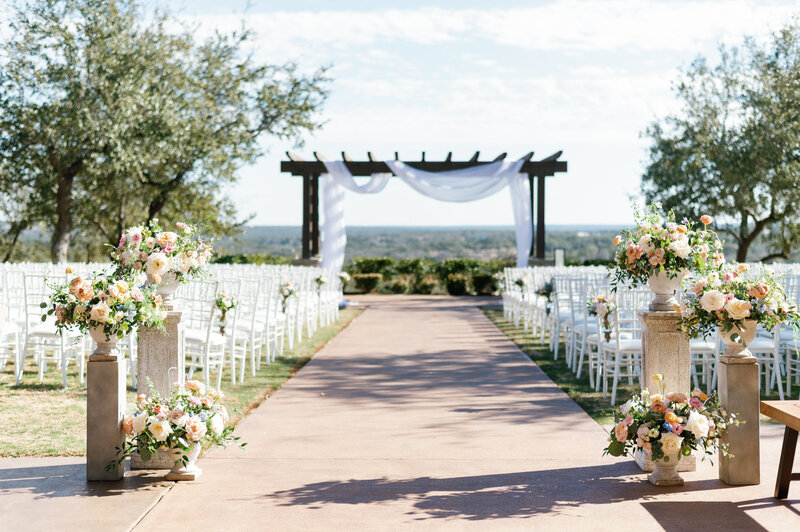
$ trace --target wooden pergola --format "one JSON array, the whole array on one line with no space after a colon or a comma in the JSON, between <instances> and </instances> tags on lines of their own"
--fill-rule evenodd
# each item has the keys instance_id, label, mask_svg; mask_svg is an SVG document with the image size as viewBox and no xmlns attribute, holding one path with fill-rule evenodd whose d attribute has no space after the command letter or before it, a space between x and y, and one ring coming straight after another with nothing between
<instances>
[{"instance_id":1,"label":"wooden pergola","mask_svg":"<svg viewBox=\"0 0 800 532\"><path fill-rule=\"evenodd\" d=\"M281 172L288 173L303 178L303 218L302 259L309 259L318 255L320 250L319 205L319 176L327 172L322 160L329 160L314 152L315 161L307 161L292 153L287 151L288 160L281 161ZM567 161L558 160L563 151L559 151L538 161L532 160L533 152L526 154L520 173L526 173L529 177L531 200L531 218L533 225L533 239L530 256L539 260L545 260L545 186L546 178L567 170ZM423 151L420 161L403 161L408 165L419 170L433 172L456 170L489 164L504 159L507 154L503 153L491 161L479 161L480 152L476 152L469 161L453 161L451 151L444 161L427 161ZM370 151L366 161L355 161L342 151L342 159L353 176L369 176L376 173L392 173L384 161L375 159ZM395 161L400 159L395 151ZM536 200L534 203L534 190L536 190Z\"/></svg>"}]
</instances>

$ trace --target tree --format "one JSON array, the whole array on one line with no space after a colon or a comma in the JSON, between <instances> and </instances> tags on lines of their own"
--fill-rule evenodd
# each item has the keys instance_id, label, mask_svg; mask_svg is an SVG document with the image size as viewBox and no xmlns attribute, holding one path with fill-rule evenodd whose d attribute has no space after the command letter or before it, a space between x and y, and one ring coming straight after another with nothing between
<instances>
[{"instance_id":1,"label":"tree","mask_svg":"<svg viewBox=\"0 0 800 532\"><path fill-rule=\"evenodd\" d=\"M648 165L642 178L642 188L648 201L660 201L666 209L695 219L702 213L716 214L724 223L719 231L730 236L737 245L736 260L745 261L753 243L758 239L765 240L769 250L761 261L789 257L792 249L800 240L800 89L800 27L795 22L772 35L769 43L761 44L748 37L740 47L721 47L719 63L712 67L702 56L695 60L674 87L682 106L681 111L651 125L644 134L651 140Z\"/></svg>"},{"instance_id":2,"label":"tree","mask_svg":"<svg viewBox=\"0 0 800 532\"><path fill-rule=\"evenodd\" d=\"M66 260L71 238L78 238L89 247L116 241L126 225L157 217L170 221L204 222L217 233L231 234L243 223L221 190L236 179L239 168L256 160L263 153L258 141L262 135L299 141L301 135L320 126L314 117L325 100L327 80L324 68L310 75L300 75L294 65L260 65L244 51L251 33L244 31L197 40L195 28L173 31L166 12L146 13L138 0L32 0L19 5L11 25L12 35L0 45L0 190L20 200L0 202L7 221L6 243L8 257L20 232L41 223L52 229L51 254L54 263Z\"/></svg>"}]
</instances>

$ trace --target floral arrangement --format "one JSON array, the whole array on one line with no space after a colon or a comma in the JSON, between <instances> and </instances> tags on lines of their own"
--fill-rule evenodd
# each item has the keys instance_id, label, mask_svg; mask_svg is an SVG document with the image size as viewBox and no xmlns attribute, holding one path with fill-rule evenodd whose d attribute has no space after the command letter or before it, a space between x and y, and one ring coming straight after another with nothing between
<instances>
[{"instance_id":1,"label":"floral arrangement","mask_svg":"<svg viewBox=\"0 0 800 532\"><path fill-rule=\"evenodd\" d=\"M526 278L524 277L519 277L521 278L517 278L514 282L515 285L522 289L526 286L527 282Z\"/></svg>"},{"instance_id":2,"label":"floral arrangement","mask_svg":"<svg viewBox=\"0 0 800 532\"><path fill-rule=\"evenodd\" d=\"M343 289L350 281L351 277L347 272L343 271L339 273L339 277L340 283Z\"/></svg>"},{"instance_id":3,"label":"floral arrangement","mask_svg":"<svg viewBox=\"0 0 800 532\"><path fill-rule=\"evenodd\" d=\"M176 462L181 461L186 464L188 451L197 444L203 447L209 445L224 446L241 438L233 435L234 427L226 426L229 420L228 412L222 402L223 392L207 387L199 381L189 380L182 386L176 386L169 398L162 398L151 387L150 398L141 393L136 400L136 411L123 417L122 428L126 436L126 440L122 448L117 449L118 458L109 465L109 469L122 464L126 457L137 451L145 462L160 449L179 451L181 455ZM247 444L243 443L239 447L243 447Z\"/></svg>"},{"instance_id":4,"label":"floral arrangement","mask_svg":"<svg viewBox=\"0 0 800 532\"><path fill-rule=\"evenodd\" d=\"M627 456L629 451L640 450L649 453L653 460L669 461L669 455L688 456L692 450L703 449L707 456L719 449L724 455L731 457L726 444L720 443L720 435L726 431L728 426L744 423L736 419L736 414L728 414L721 408L716 394L709 396L697 388L688 396L682 393L663 393L663 376L659 374L652 377L659 385L659 393L651 395L646 389L616 409L614 418L616 423L609 437L609 444L603 453L615 456Z\"/></svg>"},{"instance_id":5,"label":"floral arrangement","mask_svg":"<svg viewBox=\"0 0 800 532\"><path fill-rule=\"evenodd\" d=\"M714 222L708 214L700 217L703 228L695 229L695 223L684 219L681 223L676 223L674 214L671 210L663 220L659 213L662 204L653 203L644 214L634 207L634 214L636 225L633 229L627 229L613 239L613 245L616 249L614 255L615 269L613 285L615 289L619 283L637 286L647 283L650 276L659 272L667 272L670 278L674 278L688 271L704 272L709 266L719 267L725 261L721 244L716 235L708 226Z\"/></svg>"},{"instance_id":6,"label":"floral arrangement","mask_svg":"<svg viewBox=\"0 0 800 532\"><path fill-rule=\"evenodd\" d=\"M610 341L611 326L610 323L610 317L616 310L616 305L614 301L603 295L601 295L587 301L587 311L590 316L601 318L606 341Z\"/></svg>"},{"instance_id":7,"label":"floral arrangement","mask_svg":"<svg viewBox=\"0 0 800 532\"><path fill-rule=\"evenodd\" d=\"M55 326L60 332L66 329L77 329L84 332L94 327L102 327L107 340L114 336L121 338L137 326L145 326L159 329L163 329L166 313L162 306L161 296L149 286L137 286L132 276L127 278L100 274L95 274L88 279L76 274L65 284L47 284L53 292L47 302L41 302L41 308L48 309L42 317L42 321L46 321L50 315L55 318ZM67 267L66 274L72 274L72 270Z\"/></svg>"},{"instance_id":8,"label":"floral arrangement","mask_svg":"<svg viewBox=\"0 0 800 532\"><path fill-rule=\"evenodd\" d=\"M116 266L116 271L125 274L144 271L147 275L149 280L157 284L174 280L184 282L187 278L200 276L205 273L207 264L212 254L211 246L199 239L199 230L196 226L183 223L176 223L176 232L163 230L156 219L152 219L148 224L126 229L117 247L111 254L112 263Z\"/></svg>"},{"instance_id":9,"label":"floral arrangement","mask_svg":"<svg viewBox=\"0 0 800 532\"><path fill-rule=\"evenodd\" d=\"M286 313L289 298L295 295L296 291L294 287L291 282L284 282L279 287L279 294L281 297L281 304L282 312Z\"/></svg>"},{"instance_id":10,"label":"floral arrangement","mask_svg":"<svg viewBox=\"0 0 800 532\"><path fill-rule=\"evenodd\" d=\"M219 294L215 300L215 307L220 311L221 315L219 321L220 333L224 336L227 323L226 316L227 312L235 308L237 304L234 298L231 297L224 291Z\"/></svg>"},{"instance_id":11,"label":"floral arrangement","mask_svg":"<svg viewBox=\"0 0 800 532\"><path fill-rule=\"evenodd\" d=\"M783 287L772 271L763 268L756 272L752 271L744 264L726 266L710 273L698 280L693 287L686 291L680 305L674 309L681 314L678 326L692 338L700 336L707 337L719 327L724 334L734 330L737 335L745 320L755 320L766 330L771 331L781 323L789 322L796 326L800 318L797 307L788 301Z\"/></svg>"},{"instance_id":12,"label":"floral arrangement","mask_svg":"<svg viewBox=\"0 0 800 532\"><path fill-rule=\"evenodd\" d=\"M322 288L323 285L327 284L327 280L326 275L322 274L317 277L314 280L315 283L318 291Z\"/></svg>"}]
</instances>

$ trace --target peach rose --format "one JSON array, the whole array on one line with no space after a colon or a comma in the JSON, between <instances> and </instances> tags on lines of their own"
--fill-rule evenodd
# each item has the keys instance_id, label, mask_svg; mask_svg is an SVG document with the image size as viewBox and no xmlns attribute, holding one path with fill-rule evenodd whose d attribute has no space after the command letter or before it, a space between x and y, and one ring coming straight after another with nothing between
<instances>
[{"instance_id":1,"label":"peach rose","mask_svg":"<svg viewBox=\"0 0 800 532\"><path fill-rule=\"evenodd\" d=\"M201 440L205 436L207 432L207 428L206 423L202 421L197 417L193 416L187 421L185 426L186 434L189 439L193 441L197 441Z\"/></svg>"},{"instance_id":2,"label":"peach rose","mask_svg":"<svg viewBox=\"0 0 800 532\"><path fill-rule=\"evenodd\" d=\"M667 405L664 401L659 399L652 402L650 408L653 412L658 413L663 413L666 411Z\"/></svg>"},{"instance_id":3,"label":"peach rose","mask_svg":"<svg viewBox=\"0 0 800 532\"><path fill-rule=\"evenodd\" d=\"M621 421L615 425L614 432L615 437L617 442L623 442L627 440L628 432L628 425L623 421Z\"/></svg>"},{"instance_id":4,"label":"peach rose","mask_svg":"<svg viewBox=\"0 0 800 532\"><path fill-rule=\"evenodd\" d=\"M686 395L682 393L673 392L666 395L666 399L671 402L676 403L686 403L688 400Z\"/></svg>"},{"instance_id":5,"label":"peach rose","mask_svg":"<svg viewBox=\"0 0 800 532\"><path fill-rule=\"evenodd\" d=\"M616 235L618 236L615 236L612 242L613 247L617 247L620 242L622 238L620 235Z\"/></svg>"},{"instance_id":6,"label":"peach rose","mask_svg":"<svg viewBox=\"0 0 800 532\"><path fill-rule=\"evenodd\" d=\"M747 292L747 295L759 300L763 299L768 294L769 290L769 286L763 283L757 283L750 287Z\"/></svg>"},{"instance_id":7,"label":"peach rose","mask_svg":"<svg viewBox=\"0 0 800 532\"><path fill-rule=\"evenodd\" d=\"M705 225L709 225L713 223L713 219L711 216L707 215L703 215L700 217L700 221Z\"/></svg>"},{"instance_id":8,"label":"peach rose","mask_svg":"<svg viewBox=\"0 0 800 532\"><path fill-rule=\"evenodd\" d=\"M725 309L732 320L740 320L749 317L752 306L749 302L740 300L734 297L725 304Z\"/></svg>"},{"instance_id":9,"label":"peach rose","mask_svg":"<svg viewBox=\"0 0 800 532\"><path fill-rule=\"evenodd\" d=\"M178 237L177 233L171 232L163 232L156 235L156 240L162 248L170 247L174 246L177 241Z\"/></svg>"},{"instance_id":10,"label":"peach rose","mask_svg":"<svg viewBox=\"0 0 800 532\"><path fill-rule=\"evenodd\" d=\"M122 429L125 434L129 436L133 435L133 416L129 415L125 415L122 420Z\"/></svg>"}]
</instances>

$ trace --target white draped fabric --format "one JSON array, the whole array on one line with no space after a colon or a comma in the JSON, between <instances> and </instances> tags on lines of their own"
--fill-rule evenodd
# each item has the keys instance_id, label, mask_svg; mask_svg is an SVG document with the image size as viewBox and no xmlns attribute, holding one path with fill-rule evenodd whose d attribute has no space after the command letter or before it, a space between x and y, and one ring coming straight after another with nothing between
<instances>
[{"instance_id":1,"label":"white draped fabric","mask_svg":"<svg viewBox=\"0 0 800 532\"><path fill-rule=\"evenodd\" d=\"M427 172L415 169L400 161L385 161L394 174L423 195L442 201L463 202L479 200L496 193L508 185L511 191L512 209L514 214L517 249L517 267L527 267L532 235L530 195L527 178L519 172L524 160L501 161L454 171L440 172ZM375 174L363 185L358 185L343 161L324 162L327 172L321 176L324 221L321 228L322 248L322 267L340 271L344 261L346 238L343 203L345 190L361 193L377 193L385 188L392 174Z\"/></svg>"}]
</instances>

